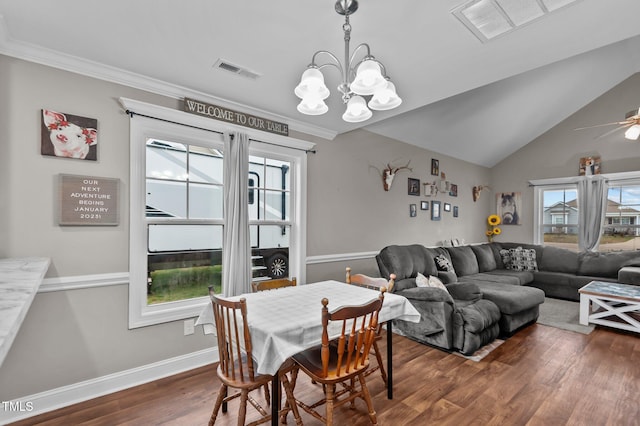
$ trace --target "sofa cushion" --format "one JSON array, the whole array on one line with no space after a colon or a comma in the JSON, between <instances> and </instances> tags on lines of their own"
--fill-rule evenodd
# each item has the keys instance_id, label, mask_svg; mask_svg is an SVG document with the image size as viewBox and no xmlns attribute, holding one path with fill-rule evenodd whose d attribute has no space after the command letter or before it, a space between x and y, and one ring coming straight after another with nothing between
<instances>
[{"instance_id":1,"label":"sofa cushion","mask_svg":"<svg viewBox=\"0 0 640 426\"><path fill-rule=\"evenodd\" d=\"M578 253L569 250L551 246L544 246L539 264L539 269L550 272L558 272L574 274L578 271Z\"/></svg>"},{"instance_id":2,"label":"sofa cushion","mask_svg":"<svg viewBox=\"0 0 640 426\"><path fill-rule=\"evenodd\" d=\"M460 246L458 247L447 247L447 251L449 252L453 266L458 277L477 273L479 272L478 261L472 249L468 246Z\"/></svg>"},{"instance_id":3,"label":"sofa cushion","mask_svg":"<svg viewBox=\"0 0 640 426\"><path fill-rule=\"evenodd\" d=\"M486 244L482 244L480 245L472 245L470 246L476 257L478 265L479 272L483 272L492 271L496 269L497 265L493 250L490 245Z\"/></svg>"},{"instance_id":4,"label":"sofa cushion","mask_svg":"<svg viewBox=\"0 0 640 426\"><path fill-rule=\"evenodd\" d=\"M396 282L406 278L415 278L419 272L425 275L437 275L437 270L431 254L424 246L415 244L415 245L402 246L396 245L388 246L382 249L376 258L380 272L382 276L388 278L391 273L396 274Z\"/></svg>"},{"instance_id":5,"label":"sofa cushion","mask_svg":"<svg viewBox=\"0 0 640 426\"><path fill-rule=\"evenodd\" d=\"M507 285L513 285L517 286L521 285L520 279L516 276L508 275L501 275L489 273L479 273L460 277L459 282L495 282Z\"/></svg>"},{"instance_id":6,"label":"sofa cushion","mask_svg":"<svg viewBox=\"0 0 640 426\"><path fill-rule=\"evenodd\" d=\"M544 291L533 287L506 285L505 284L486 282L478 282L484 298L492 301L498 306L501 312L508 314L514 314L531 308L544 302L545 295Z\"/></svg>"},{"instance_id":7,"label":"sofa cushion","mask_svg":"<svg viewBox=\"0 0 640 426\"><path fill-rule=\"evenodd\" d=\"M396 280L393 287L393 293L398 293L408 289L415 288L417 287L416 280L415 278L405 278L400 280Z\"/></svg>"},{"instance_id":8,"label":"sofa cushion","mask_svg":"<svg viewBox=\"0 0 640 426\"><path fill-rule=\"evenodd\" d=\"M619 252L613 252L593 253L587 252L578 254L579 262L578 275L588 275L596 277L600 277L617 278L619 269L640 259L640 251L623 251Z\"/></svg>"}]
</instances>

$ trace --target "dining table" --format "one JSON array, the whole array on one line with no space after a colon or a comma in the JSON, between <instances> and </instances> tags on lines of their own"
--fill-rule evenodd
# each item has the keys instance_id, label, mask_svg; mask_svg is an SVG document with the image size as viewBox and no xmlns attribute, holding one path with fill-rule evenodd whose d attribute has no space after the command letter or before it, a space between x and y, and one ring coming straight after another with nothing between
<instances>
[{"instance_id":1,"label":"dining table","mask_svg":"<svg viewBox=\"0 0 640 426\"><path fill-rule=\"evenodd\" d=\"M237 300L245 298L247 306L247 321L251 336L253 357L257 365L257 372L274 376L271 395L272 424L277 424L280 404L280 387L278 371L285 361L293 355L320 344L322 332L321 311L323 297L329 300L328 309L332 311L344 306L362 305L380 296L380 291L332 280L324 281L229 297ZM391 293L385 293L383 305L379 314L379 323L386 323L387 351L387 399L393 399L392 344L392 320L401 320L418 323L421 315L405 297ZM204 333L214 333L213 313L209 303L202 311L195 324L204 326ZM340 328L329 328L330 339L340 334Z\"/></svg>"}]
</instances>

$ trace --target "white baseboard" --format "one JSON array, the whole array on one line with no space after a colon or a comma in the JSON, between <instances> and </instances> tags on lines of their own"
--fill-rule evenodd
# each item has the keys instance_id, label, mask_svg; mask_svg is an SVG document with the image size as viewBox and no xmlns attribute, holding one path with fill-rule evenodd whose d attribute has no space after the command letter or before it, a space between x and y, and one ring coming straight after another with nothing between
<instances>
[{"instance_id":1,"label":"white baseboard","mask_svg":"<svg viewBox=\"0 0 640 426\"><path fill-rule=\"evenodd\" d=\"M41 414L125 389L210 364L218 361L218 353L216 347L165 360L128 370L69 385L32 395L26 396L14 401L3 401L0 407L0 424L6 424Z\"/></svg>"}]
</instances>

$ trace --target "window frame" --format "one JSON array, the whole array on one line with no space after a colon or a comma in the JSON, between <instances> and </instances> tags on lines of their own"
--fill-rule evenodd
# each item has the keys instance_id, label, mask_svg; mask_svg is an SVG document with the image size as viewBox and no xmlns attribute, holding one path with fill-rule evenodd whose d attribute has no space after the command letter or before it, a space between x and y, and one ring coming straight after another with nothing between
<instances>
[{"instance_id":1,"label":"window frame","mask_svg":"<svg viewBox=\"0 0 640 426\"><path fill-rule=\"evenodd\" d=\"M544 216L543 191L550 190L575 189L577 193L577 184L579 180L586 177L576 176L574 177L557 178L533 180L529 181L529 184L534 187L534 211L533 244L544 244L544 226L543 222ZM609 187L623 185L640 185L640 171L633 171L631 172L623 172L603 174L599 175L606 179ZM603 227L602 232L606 229L606 223ZM580 223L578 223L577 227L580 227Z\"/></svg>"},{"instance_id":2,"label":"window frame","mask_svg":"<svg viewBox=\"0 0 640 426\"><path fill-rule=\"evenodd\" d=\"M125 98L120 98L120 102L127 111L135 111L130 121L130 171L129 240L129 329L197 317L208 302L207 296L192 299L147 305L147 221L145 215L146 195L146 140L151 139L172 140L196 145L211 146L222 142L222 133L237 131L247 133L251 141L250 154L283 159L291 163L291 204L289 250L289 273L301 282L306 281L306 223L307 151L313 149L315 143L242 127L172 109Z\"/></svg>"}]
</instances>

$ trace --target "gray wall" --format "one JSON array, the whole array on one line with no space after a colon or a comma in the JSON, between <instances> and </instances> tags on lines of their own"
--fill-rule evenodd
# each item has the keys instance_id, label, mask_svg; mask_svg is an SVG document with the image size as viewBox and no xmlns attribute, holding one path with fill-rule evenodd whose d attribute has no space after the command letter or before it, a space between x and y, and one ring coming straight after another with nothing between
<instances>
[{"instance_id":1,"label":"gray wall","mask_svg":"<svg viewBox=\"0 0 640 426\"><path fill-rule=\"evenodd\" d=\"M0 55L0 86L0 134L3 154L0 158L0 256L5 257L42 256L53 259L47 278L128 272L129 120L116 100L121 96L178 109L178 101L145 92ZM316 139L318 154L309 154L308 221L308 256L316 256L376 251L388 244L417 242L429 245L453 237L482 241L483 222L490 206L485 199L473 204L470 186L489 181L489 170L429 152L364 131L356 131L329 141ZM38 293L0 371L0 401L11 400L212 347L211 339L198 327L194 336L184 336L181 321L131 330L127 328L128 291L127 285ZM121 179L120 224L114 227L59 227L56 222L58 173L117 178ZM98 119L98 162L40 156L40 124L42 107ZM460 217L454 220L451 213L444 213L441 222L431 222L428 212L418 210L418 217L409 218L409 205L427 198L407 195L407 178L430 179L430 162L432 157L440 159L440 168L459 188L459 198L440 195L436 198L460 206ZM372 258L359 261L315 264L308 267L308 281L343 277L345 263L375 275L378 271ZM386 163L403 164L410 159L413 173L401 172L388 193L383 191L380 176L370 165L382 168ZM313 139L307 136L292 134L303 139Z\"/></svg>"},{"instance_id":2,"label":"gray wall","mask_svg":"<svg viewBox=\"0 0 640 426\"><path fill-rule=\"evenodd\" d=\"M636 171L640 170L640 141L630 141L624 138L624 130L603 138L596 138L616 126L575 131L575 128L624 120L625 113L640 107L640 73L636 73L527 145L498 164L491 169L491 179L494 192L523 192L522 226L502 226L503 234L496 240L528 242L533 241L533 188L528 186L528 180L574 176L578 176L579 158L589 156L601 156L601 173Z\"/></svg>"},{"instance_id":3,"label":"gray wall","mask_svg":"<svg viewBox=\"0 0 640 426\"><path fill-rule=\"evenodd\" d=\"M128 272L129 121L116 100L122 96L170 107L177 107L177 101L136 90L0 55L2 95L0 99L0 118L3 154L0 158L0 190L2 206L0 210L0 254L4 257L41 256L53 259L46 277L63 277ZM195 335L184 336L181 321L128 331L128 286L119 286L37 294L20 331L0 370L0 400L5 401L211 347L211 339L199 328ZM61 227L56 224L57 178L59 173L121 178L120 209L120 225L104 227ZM98 162L40 156L40 135L41 107L98 119Z\"/></svg>"},{"instance_id":4,"label":"gray wall","mask_svg":"<svg viewBox=\"0 0 640 426\"><path fill-rule=\"evenodd\" d=\"M0 166L0 257L43 256L53 259L47 277L67 277L128 271L129 122L116 100L122 96L177 109L179 101L0 55L0 140L2 151ZM484 192L478 202L471 201L471 186L490 183L495 192L516 191L523 192L523 225L505 229L497 241L530 241L531 235L532 190L527 187L527 179L565 176L577 173L578 157L601 154L604 173L637 169L640 144L619 138L593 141L590 134L570 131L575 127L615 120L638 104L640 80L635 76L490 170L440 155L364 131L353 131L329 141L296 134L292 136L317 142L317 154L309 154L307 256L316 257L378 251L387 244L439 244L443 239L462 238L469 242L484 241L485 217L495 209L494 193ZM38 294L0 371L0 400L10 400L211 347L211 339L198 329L194 336L183 336L182 321L131 330L127 329L128 287L124 285ZM56 224L56 180L59 173L121 178L121 222L117 227L61 227ZM41 107L99 119L99 161L93 162L40 156L40 111ZM430 211L419 211L420 201L428 198L407 195L407 177L430 181L430 158L438 158L447 178L458 185L458 198L438 194L436 199L460 206L460 218L444 212L441 222L430 221ZM378 273L373 258L361 260L315 263L307 266L308 281L343 277L345 265L370 274ZM411 158L412 172L400 172L389 192L384 192L378 172L386 163L404 164ZM410 203L418 204L417 218L409 218Z\"/></svg>"}]
</instances>

